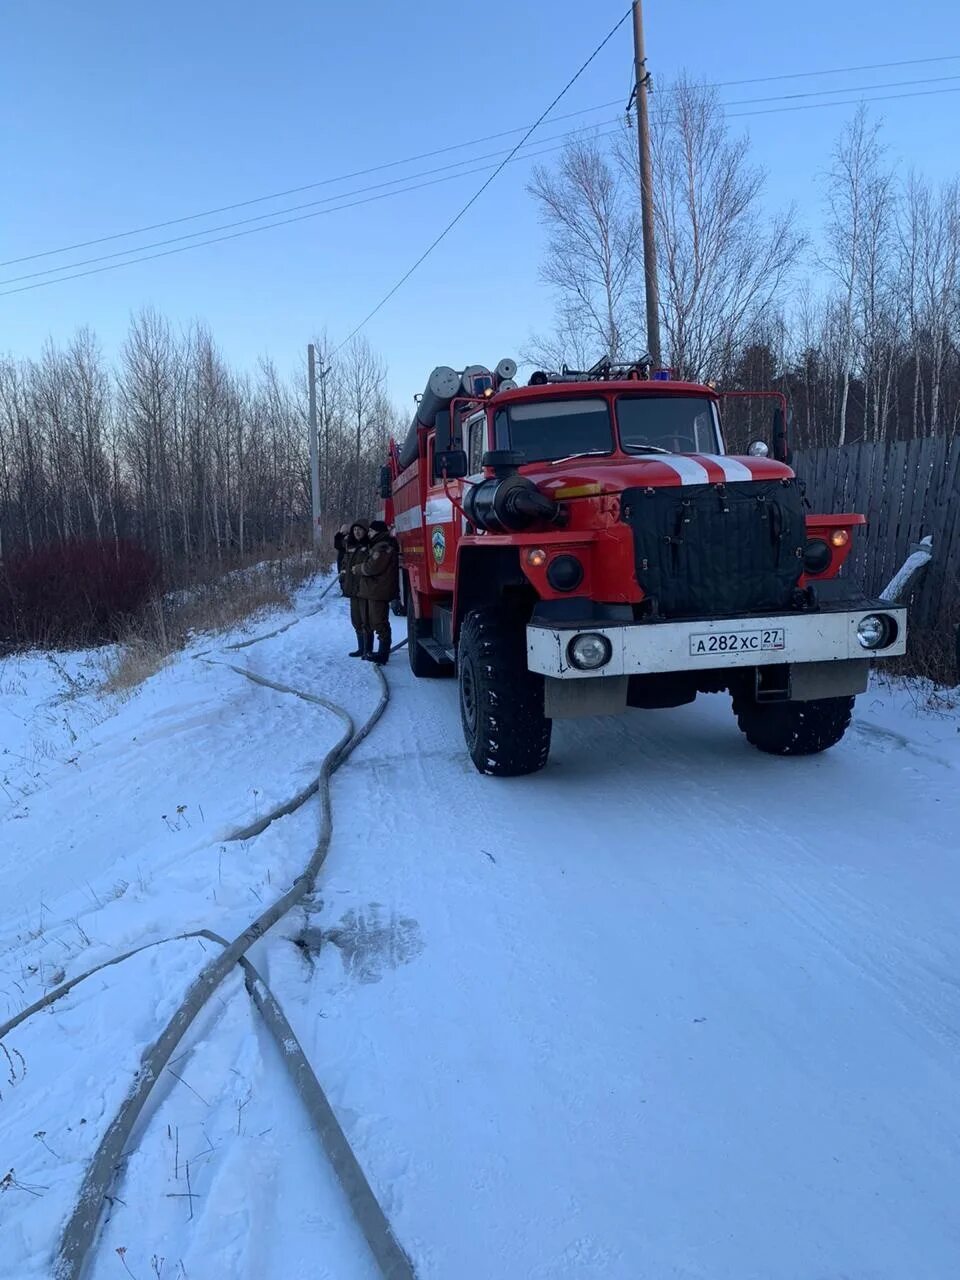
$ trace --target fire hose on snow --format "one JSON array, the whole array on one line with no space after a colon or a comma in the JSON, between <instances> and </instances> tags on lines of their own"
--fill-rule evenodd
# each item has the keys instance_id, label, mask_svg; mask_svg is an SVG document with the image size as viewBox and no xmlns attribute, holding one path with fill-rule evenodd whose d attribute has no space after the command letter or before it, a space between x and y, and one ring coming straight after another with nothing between
<instances>
[{"instance_id":1,"label":"fire hose on snow","mask_svg":"<svg viewBox=\"0 0 960 1280\"><path fill-rule=\"evenodd\" d=\"M153 946L188 938L203 938L219 944L224 950L196 976L181 1004L158 1038L143 1053L137 1074L119 1110L105 1132L85 1174L75 1206L61 1234L54 1270L55 1280L82 1280L96 1243L103 1208L127 1143L156 1083L189 1027L236 964L243 968L247 990L272 1035L316 1133L346 1195L358 1225L385 1280L416 1280L414 1271L368 1181L291 1026L275 998L245 953L312 891L327 854L333 831L329 780L377 724L389 703L389 687L380 666L373 667L380 685L380 699L359 730L345 709L322 697L274 681L233 663L220 663L255 683L326 708L343 722L343 732L325 758L315 782L254 825L235 833L231 839L247 839L263 831L273 820L294 811L317 793L323 806L320 830L312 856L291 887L231 941L205 928L155 940L109 960L65 982L0 1026L0 1040L33 1014L57 1001L93 974L123 962ZM270 638L303 620L297 619L275 631L228 647L234 651ZM207 651L194 656L210 663ZM321 602L333 586L331 582L321 597Z\"/></svg>"}]
</instances>

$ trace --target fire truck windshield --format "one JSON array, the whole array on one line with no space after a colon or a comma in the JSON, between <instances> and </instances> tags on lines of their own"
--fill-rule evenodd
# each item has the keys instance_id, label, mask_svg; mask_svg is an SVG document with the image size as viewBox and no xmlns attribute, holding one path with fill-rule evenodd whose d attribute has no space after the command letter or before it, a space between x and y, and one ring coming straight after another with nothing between
<instances>
[{"instance_id":1,"label":"fire truck windshield","mask_svg":"<svg viewBox=\"0 0 960 1280\"><path fill-rule=\"evenodd\" d=\"M497 411L495 426L497 448L510 448L523 454L526 462L553 461L573 455L612 453L615 444L608 403L601 398L555 399L521 403Z\"/></svg>"},{"instance_id":2,"label":"fire truck windshield","mask_svg":"<svg viewBox=\"0 0 960 1280\"><path fill-rule=\"evenodd\" d=\"M617 397L616 410L621 446L625 452L642 452L651 447L675 453L717 453L721 449L716 409L713 402L707 397L641 394Z\"/></svg>"}]
</instances>

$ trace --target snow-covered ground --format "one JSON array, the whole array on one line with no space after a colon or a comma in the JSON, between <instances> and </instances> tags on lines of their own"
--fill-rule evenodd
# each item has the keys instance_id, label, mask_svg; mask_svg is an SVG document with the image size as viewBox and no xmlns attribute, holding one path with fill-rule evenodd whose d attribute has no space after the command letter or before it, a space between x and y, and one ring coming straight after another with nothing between
<instances>
[{"instance_id":1,"label":"snow-covered ground","mask_svg":"<svg viewBox=\"0 0 960 1280\"><path fill-rule=\"evenodd\" d=\"M957 1170L960 1165L960 709L926 689L877 686L860 700L854 732L823 758L779 761L750 751L720 696L674 711L557 725L550 766L534 778L498 782L475 774L463 748L453 682L414 681L400 652L387 669L393 697L384 719L333 780L335 836L316 894L251 952L286 1011L421 1280L949 1280L960 1271ZM64 979L130 948L204 926L232 937L300 872L314 847L320 812L316 799L248 841L230 837L306 787L342 727L329 712L197 659L198 645L125 700L97 697L98 656L7 658L0 667L0 1022ZM229 979L180 1047L130 1145L92 1273L96 1279L366 1280L377 1273L239 976ZM102 972L7 1035L0 1057L0 1278L43 1280L86 1165L150 1043L209 954L196 940L165 942ZM380 696L374 671L343 656L353 641L341 601L331 595L320 612L229 660L345 705L360 722ZM298 597L302 615L317 607L318 586Z\"/></svg>"}]
</instances>

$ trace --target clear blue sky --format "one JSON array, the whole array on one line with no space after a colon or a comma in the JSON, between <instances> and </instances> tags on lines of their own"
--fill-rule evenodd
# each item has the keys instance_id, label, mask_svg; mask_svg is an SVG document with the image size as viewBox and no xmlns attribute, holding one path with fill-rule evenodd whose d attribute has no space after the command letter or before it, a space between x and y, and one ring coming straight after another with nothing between
<instances>
[{"instance_id":1,"label":"clear blue sky","mask_svg":"<svg viewBox=\"0 0 960 1280\"><path fill-rule=\"evenodd\" d=\"M529 123L538 114L626 7L626 1L434 0L333 4L326 0L169 0L151 5L129 0L10 0L2 17L0 258L6 259L306 183ZM0 299L0 351L35 354L48 334L61 341L89 322L112 354L134 309L151 303L177 323L203 317L232 362L245 366L266 352L286 371L296 367L306 340L325 326L336 341L351 330L483 179L475 176L192 252ZM519 350L530 330L548 325L551 299L537 278L543 235L523 185L531 163L508 167L446 242L365 330L389 364L392 394L406 405L436 363L491 362ZM755 0L646 0L648 61L661 83L683 68L712 82L960 53L960 13L954 0L927 0L911 9L889 0L810 0L791 6ZM852 106L745 117L756 159L768 169L770 202L796 202L811 227L821 215L815 180L826 166L832 142ZM912 165L938 179L956 172L960 93L891 101L882 108L890 152L904 172ZM632 76L629 22L563 101L558 113L626 97ZM725 89L725 100L960 74L960 61ZM459 157L444 157L209 220L218 223L418 171ZM67 256L1 269L1 279L72 260ZM123 241L73 254L82 258L136 244ZM140 238L147 241L200 228L192 223ZM547 137L579 121L542 128ZM478 155L515 141L474 147Z\"/></svg>"}]
</instances>

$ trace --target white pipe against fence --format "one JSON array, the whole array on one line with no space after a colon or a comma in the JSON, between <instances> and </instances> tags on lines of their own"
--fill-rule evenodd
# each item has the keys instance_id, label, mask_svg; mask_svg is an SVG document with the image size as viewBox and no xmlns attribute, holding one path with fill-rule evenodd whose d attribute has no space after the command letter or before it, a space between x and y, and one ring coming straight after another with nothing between
<instances>
[{"instance_id":1,"label":"white pipe against fence","mask_svg":"<svg viewBox=\"0 0 960 1280\"><path fill-rule=\"evenodd\" d=\"M932 559L933 551L933 537L928 535L921 540L888 584L880 594L880 598L891 603L901 603L908 597L910 589L917 578L926 568Z\"/></svg>"}]
</instances>

